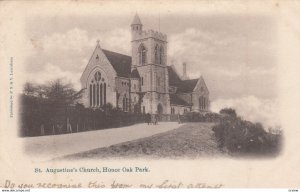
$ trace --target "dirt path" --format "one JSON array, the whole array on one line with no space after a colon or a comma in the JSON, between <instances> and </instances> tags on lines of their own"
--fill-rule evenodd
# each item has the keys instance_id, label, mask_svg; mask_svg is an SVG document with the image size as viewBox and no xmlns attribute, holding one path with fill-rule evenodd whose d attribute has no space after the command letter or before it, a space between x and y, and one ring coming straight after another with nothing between
<instances>
[{"instance_id":1,"label":"dirt path","mask_svg":"<svg viewBox=\"0 0 300 192\"><path fill-rule=\"evenodd\" d=\"M69 134L49 136L33 137L25 138L21 138L26 154L31 156L33 160L34 159L38 161L44 161L63 156L71 154L78 153L94 149L99 148L107 147L115 144L147 137L175 129L179 127L178 123L172 122L162 122L157 125L137 124L131 126L125 127L85 132Z\"/></svg>"},{"instance_id":2,"label":"dirt path","mask_svg":"<svg viewBox=\"0 0 300 192\"><path fill-rule=\"evenodd\" d=\"M209 123L188 123L175 130L171 130L166 132L157 134L149 137L127 142L122 143L103 148L96 149L88 151L81 153L70 155L63 158L64 159L69 159L73 160L77 159L110 158L157 158L193 158L202 157L223 156L225 155L218 149L216 140L213 135L212 128L213 124Z\"/></svg>"}]
</instances>

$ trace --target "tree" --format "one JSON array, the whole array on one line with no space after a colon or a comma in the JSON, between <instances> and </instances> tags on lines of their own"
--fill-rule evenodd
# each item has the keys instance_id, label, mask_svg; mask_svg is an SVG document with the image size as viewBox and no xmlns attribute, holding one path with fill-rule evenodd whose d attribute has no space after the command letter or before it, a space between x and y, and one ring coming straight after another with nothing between
<instances>
[{"instance_id":1,"label":"tree","mask_svg":"<svg viewBox=\"0 0 300 192\"><path fill-rule=\"evenodd\" d=\"M236 111L234 109L230 108L225 108L221 109L219 113L223 115L229 115L227 116L237 117Z\"/></svg>"},{"instance_id":2,"label":"tree","mask_svg":"<svg viewBox=\"0 0 300 192\"><path fill-rule=\"evenodd\" d=\"M45 95L50 101L59 103L60 104L70 105L71 104L75 104L76 102L81 96L80 92L75 91L72 84L68 83L66 84L64 83L59 79L56 80L51 82L50 81L49 85L46 85L45 90Z\"/></svg>"},{"instance_id":3,"label":"tree","mask_svg":"<svg viewBox=\"0 0 300 192\"><path fill-rule=\"evenodd\" d=\"M31 83L26 83L24 86L23 93L21 97L22 105L21 113L22 115L22 131L23 135L39 135L39 130L43 125L46 134L55 132L55 126L63 127L66 122L66 118L70 117L74 110L68 109L71 106L75 106L81 96L82 90L78 92L74 89L72 84L67 83L63 83L61 79L57 79L46 84L39 85Z\"/></svg>"}]
</instances>

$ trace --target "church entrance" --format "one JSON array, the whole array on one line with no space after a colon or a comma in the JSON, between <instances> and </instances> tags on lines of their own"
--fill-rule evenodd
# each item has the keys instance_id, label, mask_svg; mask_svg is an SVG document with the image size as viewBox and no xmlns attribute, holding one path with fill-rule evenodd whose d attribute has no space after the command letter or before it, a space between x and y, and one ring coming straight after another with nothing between
<instances>
[{"instance_id":1,"label":"church entrance","mask_svg":"<svg viewBox=\"0 0 300 192\"><path fill-rule=\"evenodd\" d=\"M159 115L163 114L163 108L161 104L158 104L157 108L157 112Z\"/></svg>"}]
</instances>

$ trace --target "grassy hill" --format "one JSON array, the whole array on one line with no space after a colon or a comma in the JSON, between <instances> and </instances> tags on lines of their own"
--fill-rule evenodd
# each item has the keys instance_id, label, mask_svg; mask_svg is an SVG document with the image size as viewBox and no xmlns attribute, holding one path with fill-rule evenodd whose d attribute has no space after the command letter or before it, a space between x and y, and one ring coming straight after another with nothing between
<instances>
[{"instance_id":1,"label":"grassy hill","mask_svg":"<svg viewBox=\"0 0 300 192\"><path fill-rule=\"evenodd\" d=\"M87 159L104 158L170 158L174 159L179 158L195 158L203 156L224 156L225 154L220 151L217 146L217 142L214 136L212 129L213 123L187 123L174 130L169 131L144 138L132 141L122 143L103 148L94 149L92 150L63 157L63 159L69 159L71 160L89 158ZM155 129L155 126L149 126L148 129Z\"/></svg>"}]
</instances>

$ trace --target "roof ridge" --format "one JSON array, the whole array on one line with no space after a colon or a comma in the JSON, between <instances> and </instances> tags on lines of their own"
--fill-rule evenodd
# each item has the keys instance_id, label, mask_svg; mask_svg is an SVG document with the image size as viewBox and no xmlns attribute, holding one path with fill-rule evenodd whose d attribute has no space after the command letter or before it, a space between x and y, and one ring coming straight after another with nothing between
<instances>
[{"instance_id":1,"label":"roof ridge","mask_svg":"<svg viewBox=\"0 0 300 192\"><path fill-rule=\"evenodd\" d=\"M199 80L199 78L193 78L195 79L189 79L183 80L181 81L186 81Z\"/></svg>"},{"instance_id":2,"label":"roof ridge","mask_svg":"<svg viewBox=\"0 0 300 192\"><path fill-rule=\"evenodd\" d=\"M132 56L126 55L122 53L117 52L108 50L107 49L103 49L101 50L105 51L117 54L129 57L133 57Z\"/></svg>"}]
</instances>

